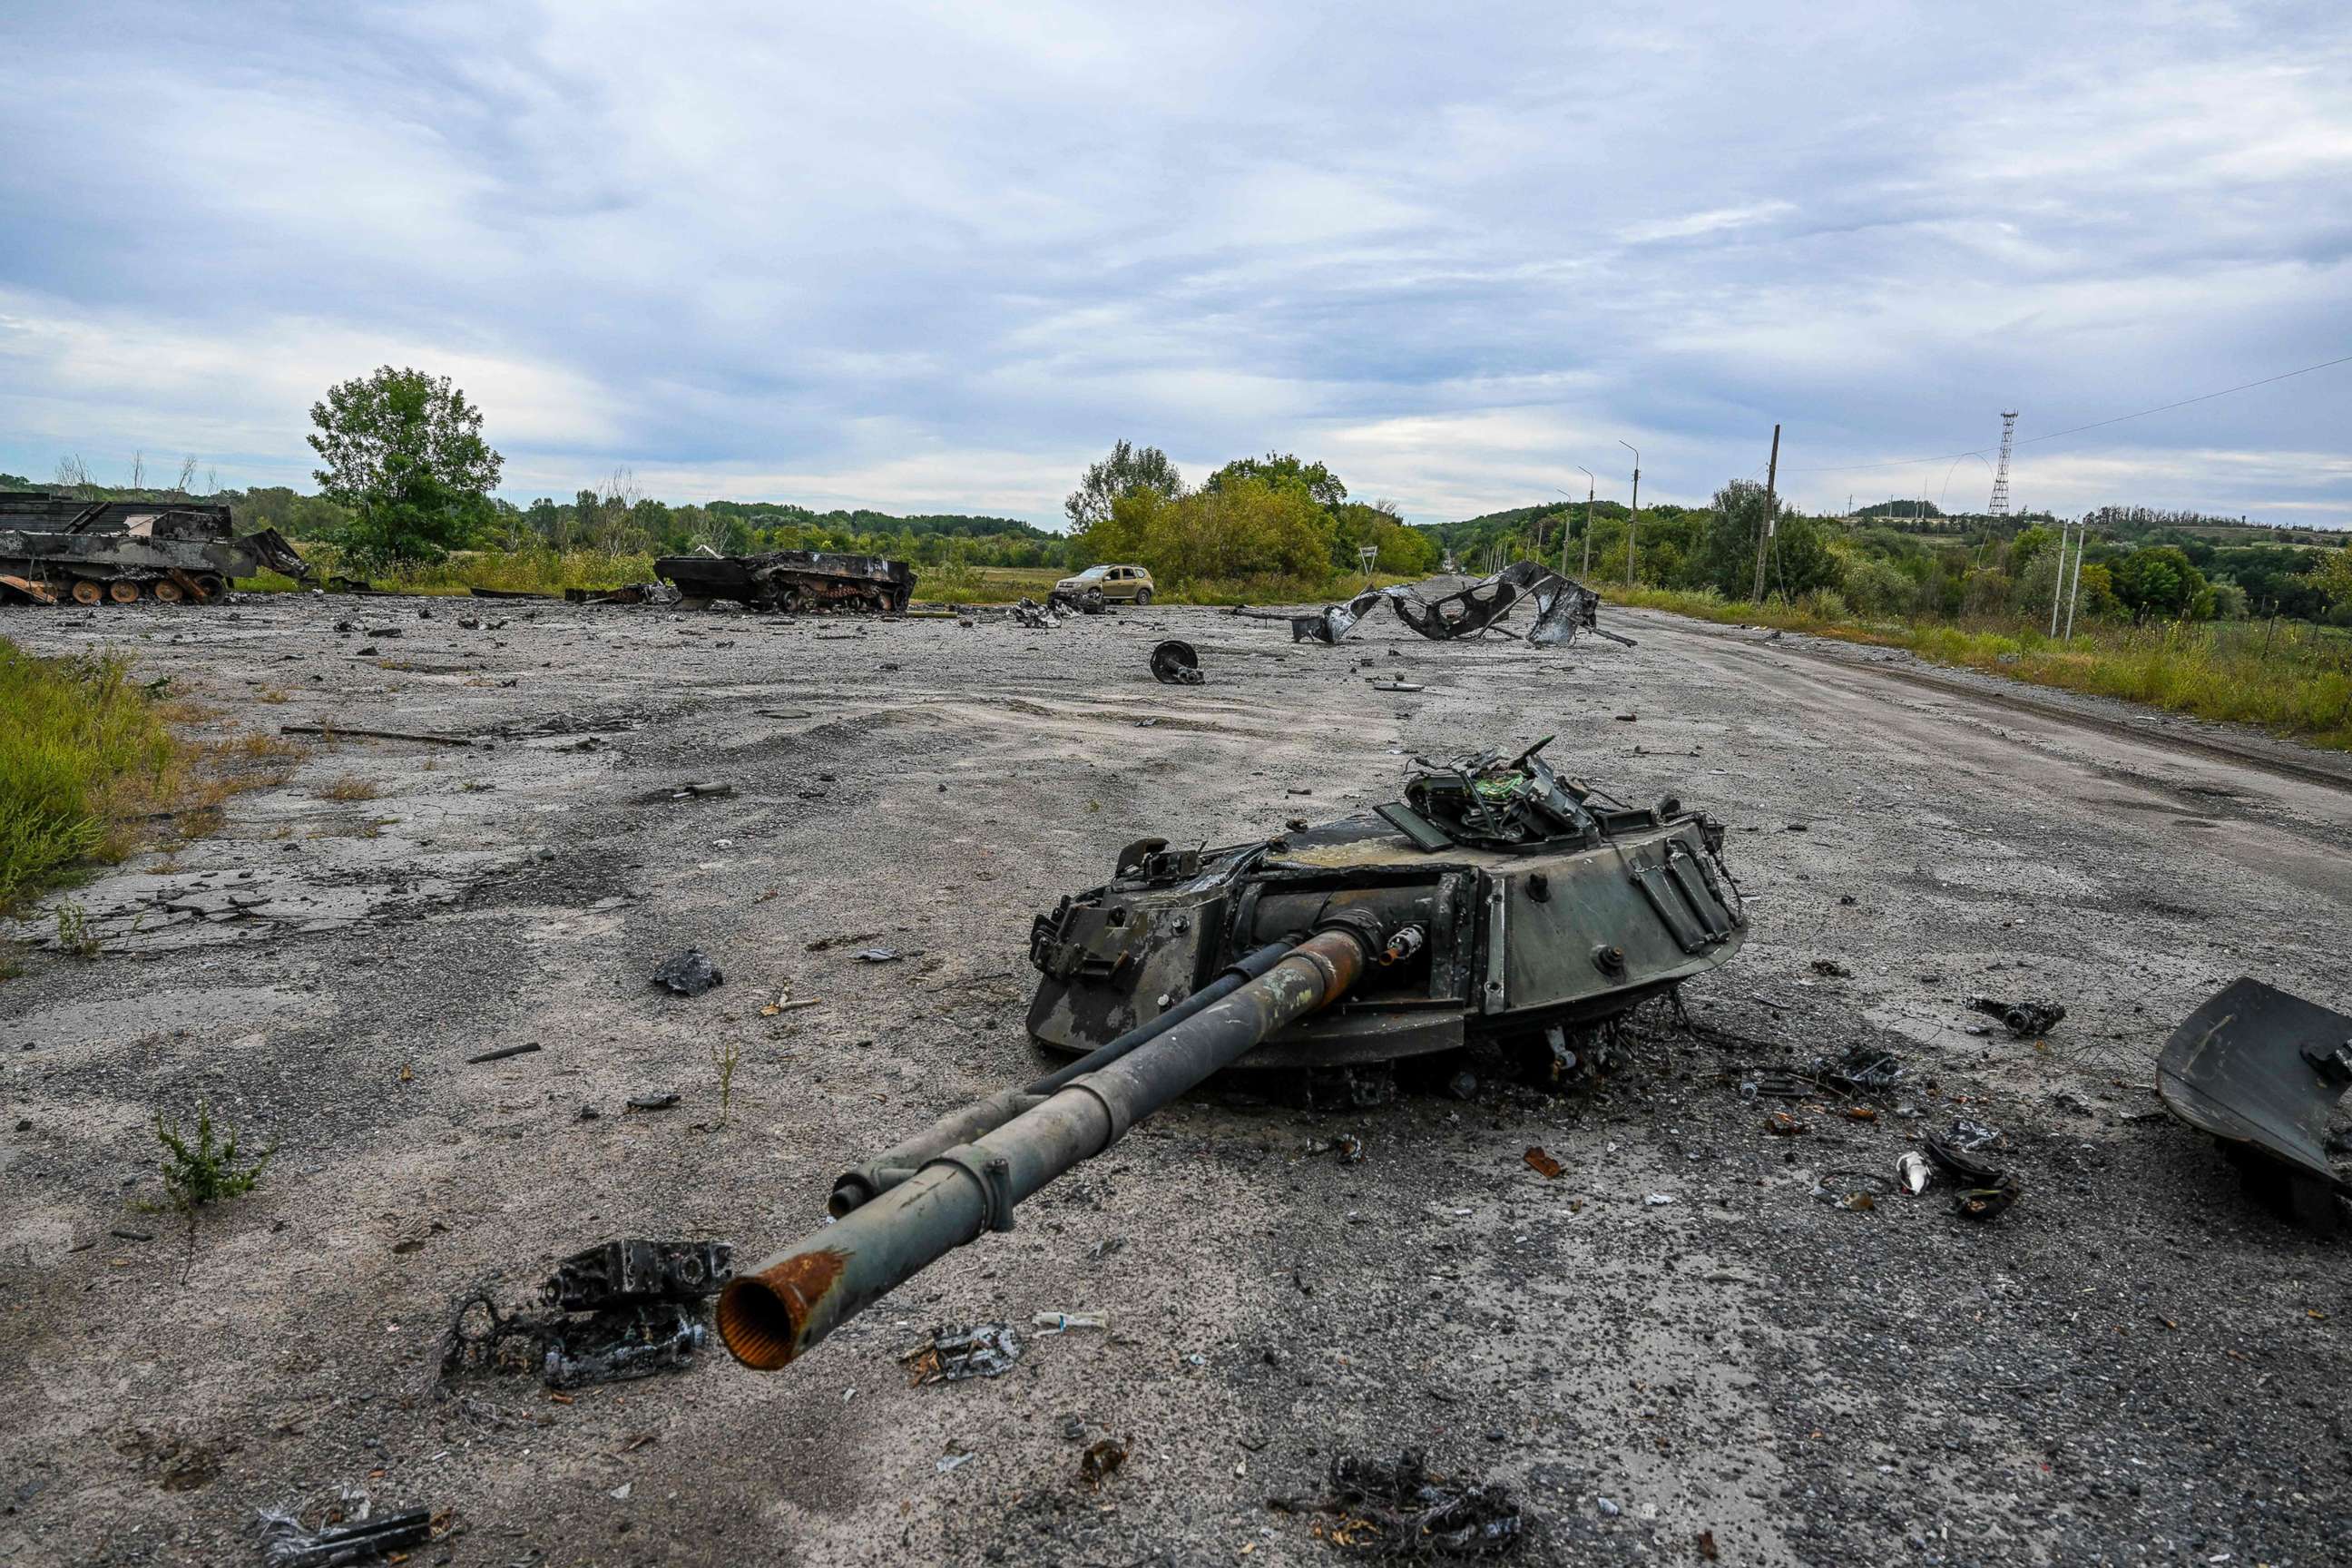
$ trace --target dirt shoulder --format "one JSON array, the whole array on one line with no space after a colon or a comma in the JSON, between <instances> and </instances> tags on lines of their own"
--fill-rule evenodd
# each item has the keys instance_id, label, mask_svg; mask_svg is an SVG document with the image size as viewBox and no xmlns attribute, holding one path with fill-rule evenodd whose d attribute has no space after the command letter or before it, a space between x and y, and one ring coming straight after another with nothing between
<instances>
[{"instance_id":1,"label":"dirt shoulder","mask_svg":"<svg viewBox=\"0 0 2352 1568\"><path fill-rule=\"evenodd\" d=\"M1435 1464L1506 1482L1543 1521L1530 1562L1691 1561L1706 1531L1727 1563L2327 1561L2340 1534L2352 1258L2249 1205L2221 1157L2155 1110L2148 1068L2172 1023L2242 973L2352 1010L2341 941L2352 867L2352 797L2322 784L1744 645L1654 614L1602 612L1640 647L1432 646L1381 623L1338 649L1291 645L1280 626L1163 606L1024 633L994 615L869 625L634 609L281 596L217 609L12 616L7 633L39 653L120 645L236 726L323 725L465 737L471 744L314 740L283 786L235 798L218 836L79 889L106 955L37 954L0 993L8 1214L0 1226L1 1555L26 1562L251 1562L256 1510L322 1507L346 1490L450 1515L425 1563L1316 1563L1331 1551L1266 1498L1316 1493L1334 1451L1426 1447ZM1555 1100L1501 1086L1334 1114L1291 1110L1234 1082L1189 1100L777 1375L729 1362L553 1401L529 1381L436 1398L433 1351L452 1299L488 1275L522 1289L578 1247L619 1235L727 1237L753 1257L814 1225L835 1173L964 1100L1029 1075L1027 922L1142 835L1221 843L1389 799L1406 755L1550 734L1554 759L1634 800L1672 794L1724 817L1754 922L1745 952L1690 996L1700 1020L1767 1044L1718 1047L1650 1019L1633 1062L1594 1094ZM1933 1195L1855 1213L1812 1195L1826 1170L1877 1170L1960 1114L2003 1128L2027 1195L1996 1225L1967 1226ZM155 1195L150 1115L196 1101L281 1147L261 1188L184 1235L131 1204ZM1802 1101L1803 1137L1771 1137L1739 1086L1773 1067L1863 1043L1896 1051L1911 1075L1869 1123ZM934 1325L1105 1310L1113 1328L1040 1340L1003 1379L909 1389L896 1356ZM2071 1011L2045 1046L1969 1034L1971 992L2052 996ZM709 952L728 981L698 999L665 997L646 976L686 944ZM1192 641L1211 684L1161 688L1144 668L1157 637ZM1081 1450L1104 1434L1131 1440L1131 1458L1099 1492L1078 1481ZM910 956L875 965L827 940L868 934ZM742 1053L722 1124L713 1045ZM1360 1164L1307 1152L1337 1131L1365 1141ZM465 1058L536 1040L541 1051L478 1067ZM1534 1144L1568 1167L1548 1182L1522 1161Z\"/></svg>"}]
</instances>

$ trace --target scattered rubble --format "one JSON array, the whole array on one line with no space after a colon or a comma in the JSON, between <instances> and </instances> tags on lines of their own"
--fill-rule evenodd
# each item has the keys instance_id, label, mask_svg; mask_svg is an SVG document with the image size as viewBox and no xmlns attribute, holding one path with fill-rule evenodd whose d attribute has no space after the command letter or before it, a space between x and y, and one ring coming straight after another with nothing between
<instances>
[{"instance_id":1,"label":"scattered rubble","mask_svg":"<svg viewBox=\"0 0 2352 1568\"><path fill-rule=\"evenodd\" d=\"M1011 1370L1023 1352L1018 1334L1005 1322L992 1322L966 1329L952 1327L939 1329L929 1341L902 1354L899 1361L908 1368L910 1386L966 1380L974 1377L997 1377Z\"/></svg>"},{"instance_id":2,"label":"scattered rubble","mask_svg":"<svg viewBox=\"0 0 2352 1568\"><path fill-rule=\"evenodd\" d=\"M460 1297L442 1338L438 1373L444 1385L464 1374L537 1373L549 1388L564 1389L646 1376L661 1371L688 1367L710 1332L703 1303L732 1279L732 1246L726 1242L621 1240L593 1247L562 1261L536 1294L544 1310L502 1309L487 1281Z\"/></svg>"},{"instance_id":3,"label":"scattered rubble","mask_svg":"<svg viewBox=\"0 0 2352 1568\"><path fill-rule=\"evenodd\" d=\"M1315 1500L1288 1497L1268 1498L1268 1506L1279 1512L1318 1515L1312 1528L1315 1536L1343 1550L1373 1556L1484 1556L1507 1552L1528 1534L1528 1519L1503 1485L1452 1479L1430 1469L1422 1452L1408 1449L1391 1460L1377 1460L1342 1452L1333 1459L1328 1473L1330 1495Z\"/></svg>"},{"instance_id":4,"label":"scattered rubble","mask_svg":"<svg viewBox=\"0 0 2352 1568\"><path fill-rule=\"evenodd\" d=\"M1966 999L1968 1008L1999 1019L2013 1037L2031 1038L2047 1034L2067 1016L2063 1005L2032 1001L2004 1001L1986 996L1972 996Z\"/></svg>"},{"instance_id":5,"label":"scattered rubble","mask_svg":"<svg viewBox=\"0 0 2352 1568\"><path fill-rule=\"evenodd\" d=\"M701 950L690 946L663 962L652 973L648 982L676 995L691 997L699 995L724 983L724 974Z\"/></svg>"},{"instance_id":6,"label":"scattered rubble","mask_svg":"<svg viewBox=\"0 0 2352 1568\"><path fill-rule=\"evenodd\" d=\"M268 1568L338 1568L385 1559L398 1561L400 1554L425 1544L431 1537L431 1510L420 1508L307 1531L295 1515L265 1510L258 1521L263 1561Z\"/></svg>"}]
</instances>

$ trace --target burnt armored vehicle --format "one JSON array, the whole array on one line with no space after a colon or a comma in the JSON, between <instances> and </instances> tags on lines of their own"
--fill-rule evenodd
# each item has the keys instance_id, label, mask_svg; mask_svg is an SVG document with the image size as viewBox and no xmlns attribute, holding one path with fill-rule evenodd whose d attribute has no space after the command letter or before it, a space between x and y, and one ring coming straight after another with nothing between
<instances>
[{"instance_id":1,"label":"burnt armored vehicle","mask_svg":"<svg viewBox=\"0 0 2352 1568\"><path fill-rule=\"evenodd\" d=\"M130 604L147 597L164 602L204 602L218 598L233 581L269 569L306 581L310 569L282 536L267 527L242 537L234 534L231 510L224 505L182 501L88 501L37 492L0 494L0 599Z\"/></svg>"},{"instance_id":2,"label":"burnt armored vehicle","mask_svg":"<svg viewBox=\"0 0 2352 1568\"><path fill-rule=\"evenodd\" d=\"M678 588L682 607L698 608L713 600L733 600L753 609L790 612L836 611L901 612L910 602L917 577L908 563L870 555L827 552L780 551L751 555L725 556L700 553L663 557L655 563L656 575Z\"/></svg>"},{"instance_id":3,"label":"burnt armored vehicle","mask_svg":"<svg viewBox=\"0 0 2352 1568\"><path fill-rule=\"evenodd\" d=\"M778 1368L948 1250L1013 1224L1013 1207L1072 1166L1107 1149L1137 1122L1224 1067L1338 1068L1447 1050L1478 1039L1529 1052L1559 1073L1627 1010L1729 960L1746 936L1740 892L1722 859L1722 827L1673 799L1635 805L1552 771L1537 747L1416 764L1400 800L1363 815L1224 849L1175 849L1149 838L1121 852L1113 879L1035 919L1030 954L1041 975L1028 1029L1048 1049L1079 1056L1055 1071L959 1110L839 1177L827 1207L837 1221L730 1282L715 1314L721 1337L740 1362Z\"/></svg>"},{"instance_id":4,"label":"burnt armored vehicle","mask_svg":"<svg viewBox=\"0 0 2352 1568\"><path fill-rule=\"evenodd\" d=\"M1563 647L1583 632L1631 647L1633 640L1598 627L1599 594L1535 561L1521 560L1487 577L1460 586L1444 586L1443 578L1418 584L1369 587L1351 598L1305 616L1235 606L1234 616L1288 622L1295 641L1336 645L1383 603L1417 634L1433 641L1484 638L1491 633L1539 647ZM1523 603L1532 607L1532 623L1524 634L1500 624Z\"/></svg>"}]
</instances>

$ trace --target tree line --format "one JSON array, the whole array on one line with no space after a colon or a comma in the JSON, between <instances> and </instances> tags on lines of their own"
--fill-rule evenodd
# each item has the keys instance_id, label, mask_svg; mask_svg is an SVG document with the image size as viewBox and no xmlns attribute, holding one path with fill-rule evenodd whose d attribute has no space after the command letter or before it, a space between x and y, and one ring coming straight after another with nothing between
<instances>
[{"instance_id":1,"label":"tree line","mask_svg":"<svg viewBox=\"0 0 2352 1568\"><path fill-rule=\"evenodd\" d=\"M1016 520L962 514L896 516L863 509L822 511L792 503L717 501L676 507L644 494L625 467L564 500L544 496L519 506L494 496L504 459L482 437L482 412L446 378L389 366L334 386L311 411L317 494L276 486L208 494L241 511L243 524L333 543L361 570L436 560L460 549L593 551L614 554L807 549L894 554L925 565L1074 569L1101 562L1135 562L1150 569L1164 594L1317 593L1358 576L1369 552L1379 573L1423 577L1450 554L1465 565L1532 555L1573 574L1746 599L1753 590L1760 541L1765 595L1809 599L1826 613L1888 618L1991 618L2043 613L2059 592L2059 523L2046 513L2004 518L1950 516L1924 502L1879 502L1847 519L1804 515L1745 479L1717 489L1707 506L1540 503L1444 525L1409 525L1391 501L1360 502L1327 464L1284 452L1231 460L1193 488L1160 448L1123 440L1085 471L1064 504L1069 531L1059 536ZM2092 513L2079 582L2083 612L2140 620L2285 616L2352 626L2352 539L2300 530L2277 531L2292 542L2262 542L2237 520L2112 506ZM126 489L107 492L75 458L60 461L55 486L82 496L190 497L196 459L184 459L172 486L146 487L142 457ZM36 488L23 477L0 474L0 488Z\"/></svg>"}]
</instances>

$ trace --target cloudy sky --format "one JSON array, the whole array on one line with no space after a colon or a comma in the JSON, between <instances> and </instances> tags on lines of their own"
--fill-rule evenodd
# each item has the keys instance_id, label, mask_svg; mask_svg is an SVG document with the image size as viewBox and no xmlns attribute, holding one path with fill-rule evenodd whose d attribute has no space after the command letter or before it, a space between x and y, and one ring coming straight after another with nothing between
<instances>
[{"instance_id":1,"label":"cloudy sky","mask_svg":"<svg viewBox=\"0 0 2352 1568\"><path fill-rule=\"evenodd\" d=\"M1761 467L1779 420L1784 491L1814 507L1906 494L1982 507L1999 413L2019 409L2018 499L2068 512L2115 500L2352 526L2352 363L2075 436L2035 437L2352 354L2352 6L2312 4L1523 5L58 5L13 0L0 30L0 468L46 480L73 453L103 482L193 453L225 484L310 483L306 411L330 383L390 362L448 373L486 408L513 499L567 494L626 464L648 494L996 512L1053 522L1081 467L1121 436L1164 446L1190 474L1268 447L1326 459L1357 493L1433 521L1584 489L1581 462L1620 500L1639 446L1645 499L1693 500Z\"/></svg>"}]
</instances>

